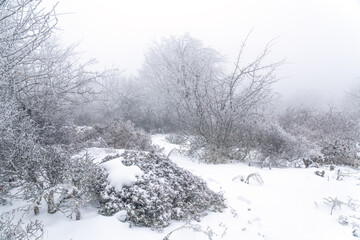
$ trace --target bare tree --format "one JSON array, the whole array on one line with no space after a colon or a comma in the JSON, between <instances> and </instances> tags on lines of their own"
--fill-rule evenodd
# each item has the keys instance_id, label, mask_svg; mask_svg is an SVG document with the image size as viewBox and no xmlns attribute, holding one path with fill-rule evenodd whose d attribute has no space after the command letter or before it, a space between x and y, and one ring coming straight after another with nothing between
<instances>
[{"instance_id":1,"label":"bare tree","mask_svg":"<svg viewBox=\"0 0 360 240\"><path fill-rule=\"evenodd\" d=\"M11 195L38 202L42 199L46 199L51 213L52 192L57 190L63 193L76 189L69 198L78 200L91 191L80 189L91 185L86 186L77 183L86 182L85 178L90 175L90 168L96 172L97 168L90 159L82 161L72 161L71 154L62 144L67 144L70 139L72 117L69 115L70 109L77 105L89 91L89 84L98 74L87 71L88 63L83 64L77 61L72 48L65 49L57 44L52 37L57 20L54 9L47 10L41 6L41 0L2 0L0 4L0 181L1 195ZM19 192L9 191L16 188ZM68 195L63 202L68 202Z\"/></svg>"},{"instance_id":2,"label":"bare tree","mask_svg":"<svg viewBox=\"0 0 360 240\"><path fill-rule=\"evenodd\" d=\"M20 80L14 93L14 97L21 108L37 125L45 142L50 144L55 143L68 143L71 138L70 135L66 141L66 132L69 125L72 125L72 118L71 113L84 102L88 101L93 91L91 87L92 83L98 78L99 74L88 70L93 61L82 63L76 56L73 46L65 48L59 45L55 39L51 38L52 41L44 42L41 46L26 57L32 64L22 64L16 67L17 71L17 76Z\"/></svg>"},{"instance_id":3,"label":"bare tree","mask_svg":"<svg viewBox=\"0 0 360 240\"><path fill-rule=\"evenodd\" d=\"M188 34L180 37L173 37L163 40L160 44L156 44L148 51L143 69L143 76L149 84L154 86L159 96L164 96L161 101L168 102L170 108L177 111L178 122L186 132L195 135L195 141L199 147L205 149L204 158L210 161L221 161L225 158L240 158L246 145L250 134L248 130L249 120L260 116L262 112L261 107L271 100L272 96L271 86L277 79L275 73L276 68L281 65L282 61L268 64L264 63L264 59L268 55L271 44L267 45L263 51L253 60L248 63L242 63L243 54L246 42L242 45L232 73L228 74L222 68L222 59L219 53L212 49L204 47L200 41L192 38Z\"/></svg>"},{"instance_id":4,"label":"bare tree","mask_svg":"<svg viewBox=\"0 0 360 240\"><path fill-rule=\"evenodd\" d=\"M0 87L1 98L12 98L14 93L17 89L19 83L23 80L18 77L18 73L16 68L22 64L27 64L31 63L26 57L28 56L44 42L49 39L57 21L54 9L47 11L40 6L41 1L37 0L21 0L17 1L11 0L5 0L0 2Z\"/></svg>"}]
</instances>

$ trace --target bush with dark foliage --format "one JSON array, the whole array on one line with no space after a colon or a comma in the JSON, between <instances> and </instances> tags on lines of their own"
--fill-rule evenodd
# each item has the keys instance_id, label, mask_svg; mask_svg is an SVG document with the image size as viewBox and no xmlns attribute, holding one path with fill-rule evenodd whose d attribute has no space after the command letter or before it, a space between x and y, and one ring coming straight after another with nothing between
<instances>
[{"instance_id":1,"label":"bush with dark foliage","mask_svg":"<svg viewBox=\"0 0 360 240\"><path fill-rule=\"evenodd\" d=\"M122 156L122 160L124 164L132 163L140 168L145 173L136 182L133 186L124 186L121 192L117 192L112 188L108 188L103 192L102 207L99 212L104 215L112 215L121 210L125 210L127 213L125 220L129 222L131 226L139 226L150 227L154 229L168 226L171 219L172 220L191 219L198 220L205 215L207 211L222 211L225 207L223 196L210 190L202 179L179 167L167 158L154 153L134 152L127 151Z\"/></svg>"}]
</instances>

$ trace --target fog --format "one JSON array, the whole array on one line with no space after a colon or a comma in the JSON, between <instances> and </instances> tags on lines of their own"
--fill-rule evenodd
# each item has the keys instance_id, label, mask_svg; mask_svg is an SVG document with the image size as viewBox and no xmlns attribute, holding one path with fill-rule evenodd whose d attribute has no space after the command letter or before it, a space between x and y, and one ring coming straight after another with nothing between
<instances>
[{"instance_id":1,"label":"fog","mask_svg":"<svg viewBox=\"0 0 360 240\"><path fill-rule=\"evenodd\" d=\"M127 74L136 74L142 63L144 53L151 42L172 35L180 35L186 32L203 41L204 45L212 47L222 53L229 63L233 62L244 38L252 30L246 53L250 56L261 50L271 39L276 39L269 59L274 60L286 59L286 63L277 74L281 79L275 86L275 90L281 93L283 102L308 104L322 106L337 105L341 103L346 92L359 81L360 71L360 0L305 0L301 1L289 0L184 0L180 1L158 0L149 1L145 0L120 1L116 0L91 1L79 0L60 0L57 9L61 39L67 44L79 42L78 49L84 58L96 58L98 62L97 66L99 69L115 67L125 70Z\"/></svg>"}]
</instances>

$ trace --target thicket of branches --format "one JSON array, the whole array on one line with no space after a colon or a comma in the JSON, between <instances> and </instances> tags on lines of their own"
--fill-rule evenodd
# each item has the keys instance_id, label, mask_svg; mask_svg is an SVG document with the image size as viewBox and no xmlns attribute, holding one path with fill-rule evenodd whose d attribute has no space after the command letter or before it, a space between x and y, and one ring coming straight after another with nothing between
<instances>
[{"instance_id":1,"label":"thicket of branches","mask_svg":"<svg viewBox=\"0 0 360 240\"><path fill-rule=\"evenodd\" d=\"M39 213L39 205L46 204L49 213L60 211L68 213L68 215L80 218L79 209L81 205L93 200L92 189L94 182L101 174L101 170L86 157L77 159L71 159L72 153L69 147L72 142L74 131L71 113L75 107L85 101L91 91L90 85L99 75L87 70L90 63L82 63L77 59L72 47L66 48L59 45L54 36L54 31L57 21L54 9L46 9L39 0L6 0L0 2L0 189L0 198L4 201L9 198L20 198L28 200L33 205L35 214Z\"/></svg>"}]
</instances>

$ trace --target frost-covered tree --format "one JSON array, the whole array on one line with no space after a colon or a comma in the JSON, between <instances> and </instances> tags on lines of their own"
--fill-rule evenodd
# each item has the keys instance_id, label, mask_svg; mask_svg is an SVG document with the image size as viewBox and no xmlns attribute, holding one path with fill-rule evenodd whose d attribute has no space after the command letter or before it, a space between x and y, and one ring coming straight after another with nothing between
<instances>
[{"instance_id":1,"label":"frost-covered tree","mask_svg":"<svg viewBox=\"0 0 360 240\"><path fill-rule=\"evenodd\" d=\"M146 80L148 86L153 86L156 106L160 105L165 109L171 109L177 112L176 119L182 130L185 130L188 134L195 135L195 141L200 148L204 148L206 153L202 157L210 161L221 161L225 158L239 158L245 147L249 134L245 132L249 127L248 123L262 114L262 106L270 101L273 95L271 89L272 85L276 80L275 70L282 62L268 64L264 61L269 52L270 44L254 59L246 63L242 61L246 40L242 45L233 71L229 73L223 70L223 62L220 54L211 48L204 47L202 42L187 35L177 37L171 37L153 45L148 51L142 71L142 78Z\"/></svg>"},{"instance_id":2,"label":"frost-covered tree","mask_svg":"<svg viewBox=\"0 0 360 240\"><path fill-rule=\"evenodd\" d=\"M68 127L72 124L72 118L71 113L84 102L88 100L90 94L93 90L89 87L94 80L99 75L88 70L90 62L83 64L77 58L73 47L64 48L57 43L55 39L51 39L52 41L45 42L26 58L31 59L31 64L18 66L18 77L22 79L20 84L16 93L16 98L22 109L36 123L43 142L47 144L52 144L57 143L68 144L71 140L71 132Z\"/></svg>"},{"instance_id":3,"label":"frost-covered tree","mask_svg":"<svg viewBox=\"0 0 360 240\"><path fill-rule=\"evenodd\" d=\"M93 92L95 92L90 101L81 108L76 114L75 122L81 125L106 124L116 121L131 121L137 126L145 129L150 130L146 123L146 122L149 117L146 112L147 105L143 87L135 77L126 76L125 73L115 69L107 71L101 75L93 86Z\"/></svg>"},{"instance_id":4,"label":"frost-covered tree","mask_svg":"<svg viewBox=\"0 0 360 240\"><path fill-rule=\"evenodd\" d=\"M20 65L32 63L27 57L50 37L52 31L56 24L57 20L53 10L45 11L40 5L42 1L34 0L21 0L17 1L11 0L5 0L0 2L0 85L1 99L4 100L14 97L15 93L19 90L18 87L25 79L18 76L22 74L17 69Z\"/></svg>"},{"instance_id":5,"label":"frost-covered tree","mask_svg":"<svg viewBox=\"0 0 360 240\"><path fill-rule=\"evenodd\" d=\"M58 142L67 144L66 136L68 135L64 126L69 125L71 121L68 116L71 108L75 107L74 103L78 103L82 96L89 92L89 82L94 79L97 75L86 70L89 63L82 64L78 61L72 47L66 48L61 47L53 37L54 29L57 21L54 9L47 10L39 0L1 1L0 11L0 101L4 102L13 101L15 107L26 114L36 123L43 142L51 144Z\"/></svg>"},{"instance_id":6,"label":"frost-covered tree","mask_svg":"<svg viewBox=\"0 0 360 240\"><path fill-rule=\"evenodd\" d=\"M8 197L19 197L31 201L36 205L45 200L50 212L61 208L65 203L72 202L71 206L75 206L82 202L83 196L89 193L85 183L94 178L89 169L97 169L90 160L86 161L71 159L69 150L63 145L71 142L71 122L70 109L77 105L89 90L88 85L96 75L86 70L87 65L77 62L71 48L65 49L59 46L52 37L57 20L53 9L47 10L41 5L41 1L33 0L6 0L0 2L0 177L1 199ZM63 201L56 203L52 200L55 194L59 194L54 199Z\"/></svg>"},{"instance_id":7,"label":"frost-covered tree","mask_svg":"<svg viewBox=\"0 0 360 240\"><path fill-rule=\"evenodd\" d=\"M41 1L23 0L17 1L11 0L1 1L0 8L0 110L0 144L1 186L10 187L6 183L14 181L14 175L22 174L24 178L31 179L32 171L27 171L31 166L35 167L36 161L40 160L41 147L37 142L36 130L35 125L22 105L18 98L18 92L21 91L23 83L27 81L18 71L21 67L30 65L28 58L37 48L49 38L52 30L56 23L56 18L53 11L45 12L39 5Z\"/></svg>"}]
</instances>

